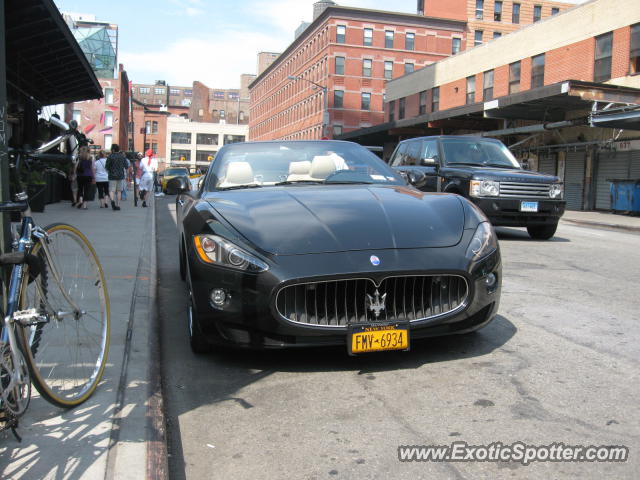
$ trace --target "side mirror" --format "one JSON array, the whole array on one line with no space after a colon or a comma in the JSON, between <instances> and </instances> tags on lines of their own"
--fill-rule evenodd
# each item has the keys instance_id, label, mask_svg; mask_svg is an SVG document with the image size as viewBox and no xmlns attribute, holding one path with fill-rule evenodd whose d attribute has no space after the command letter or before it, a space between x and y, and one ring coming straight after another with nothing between
<instances>
[{"instance_id":1,"label":"side mirror","mask_svg":"<svg viewBox=\"0 0 640 480\"><path fill-rule=\"evenodd\" d=\"M408 183L417 188L420 188L426 184L427 178L425 174L419 171L413 170L406 172L406 176Z\"/></svg>"},{"instance_id":2,"label":"side mirror","mask_svg":"<svg viewBox=\"0 0 640 480\"><path fill-rule=\"evenodd\" d=\"M174 177L168 181L166 186L166 190L168 194L177 194L187 192L190 190L189 182L187 178L181 177Z\"/></svg>"},{"instance_id":3,"label":"side mirror","mask_svg":"<svg viewBox=\"0 0 640 480\"><path fill-rule=\"evenodd\" d=\"M435 156L432 158L425 158L421 159L421 165L426 166L437 166L438 164L438 158L439 157Z\"/></svg>"}]
</instances>

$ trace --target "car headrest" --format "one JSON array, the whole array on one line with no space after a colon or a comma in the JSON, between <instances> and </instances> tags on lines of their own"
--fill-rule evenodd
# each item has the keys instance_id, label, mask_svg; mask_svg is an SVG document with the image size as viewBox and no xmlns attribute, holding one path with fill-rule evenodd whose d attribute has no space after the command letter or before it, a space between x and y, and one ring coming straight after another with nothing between
<instances>
[{"instance_id":1,"label":"car headrest","mask_svg":"<svg viewBox=\"0 0 640 480\"><path fill-rule=\"evenodd\" d=\"M311 161L299 161L297 162L291 162L289 165L289 175L302 175L309 174L311 167Z\"/></svg>"},{"instance_id":2,"label":"car headrest","mask_svg":"<svg viewBox=\"0 0 640 480\"><path fill-rule=\"evenodd\" d=\"M233 162L228 164L227 169L226 176L222 186L242 185L254 183L254 174L251 166L248 162L240 161L238 162Z\"/></svg>"},{"instance_id":3,"label":"car headrest","mask_svg":"<svg viewBox=\"0 0 640 480\"><path fill-rule=\"evenodd\" d=\"M335 162L331 156L314 156L311 165L310 176L314 179L318 179L323 180L336 171Z\"/></svg>"}]
</instances>

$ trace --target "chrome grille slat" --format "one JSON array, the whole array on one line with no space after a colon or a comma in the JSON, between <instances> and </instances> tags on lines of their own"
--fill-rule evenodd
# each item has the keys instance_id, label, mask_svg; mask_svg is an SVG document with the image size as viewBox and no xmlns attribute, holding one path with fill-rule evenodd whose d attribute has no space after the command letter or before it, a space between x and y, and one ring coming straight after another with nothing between
<instances>
[{"instance_id":1,"label":"chrome grille slat","mask_svg":"<svg viewBox=\"0 0 640 480\"><path fill-rule=\"evenodd\" d=\"M500 197L518 197L541 198L549 198L550 184L532 183L500 182L500 183Z\"/></svg>"},{"instance_id":2,"label":"chrome grille slat","mask_svg":"<svg viewBox=\"0 0 640 480\"><path fill-rule=\"evenodd\" d=\"M462 308L466 305L469 290L466 278L456 275L412 275L399 277L387 277L376 285L372 280L363 278L332 281L313 282L290 285L280 289L276 296L276 309L283 318L293 323L325 327L345 327L349 324L376 321L417 321L436 317L447 314ZM383 308L377 318L371 310L367 298L367 294L374 298L377 289L379 300L386 294Z\"/></svg>"}]
</instances>

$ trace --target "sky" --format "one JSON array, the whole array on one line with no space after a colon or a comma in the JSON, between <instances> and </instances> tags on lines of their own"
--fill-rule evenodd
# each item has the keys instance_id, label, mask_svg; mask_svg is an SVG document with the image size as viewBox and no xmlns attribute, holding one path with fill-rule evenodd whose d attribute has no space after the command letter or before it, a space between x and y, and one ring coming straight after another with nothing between
<instances>
[{"instance_id":1,"label":"sky","mask_svg":"<svg viewBox=\"0 0 640 480\"><path fill-rule=\"evenodd\" d=\"M54 0L60 11L96 15L96 20L119 24L119 62L123 65L133 83L152 83L157 80L166 80L169 85L190 86L195 79L213 88L239 88L241 73L256 74L258 52L283 52L293 40L295 30L303 21L311 22L314 0ZM342 6L389 10L391 2L393 11L416 14L416 0L396 0L392 2L379 0L333 0ZM564 0L573 3L581 3L585 0Z\"/></svg>"}]
</instances>

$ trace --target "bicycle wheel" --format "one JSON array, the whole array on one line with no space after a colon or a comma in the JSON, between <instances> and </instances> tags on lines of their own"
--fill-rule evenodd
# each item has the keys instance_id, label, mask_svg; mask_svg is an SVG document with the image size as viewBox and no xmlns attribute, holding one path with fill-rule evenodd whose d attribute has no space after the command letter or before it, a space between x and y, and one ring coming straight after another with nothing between
<instances>
[{"instance_id":1,"label":"bicycle wheel","mask_svg":"<svg viewBox=\"0 0 640 480\"><path fill-rule=\"evenodd\" d=\"M110 308L107 288L102 267L93 248L85 236L73 226L59 223L46 226L47 237L36 242L31 253L41 260L41 272L34 278L25 271L21 293L21 310L34 309L40 317L32 321L30 325L21 325L18 331L34 386L43 397L53 404L67 408L79 405L90 397L96 388L102 376L108 358L110 330ZM42 242L46 242L47 256Z\"/></svg>"}]
</instances>

